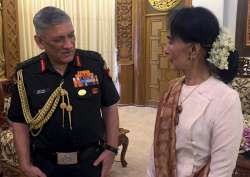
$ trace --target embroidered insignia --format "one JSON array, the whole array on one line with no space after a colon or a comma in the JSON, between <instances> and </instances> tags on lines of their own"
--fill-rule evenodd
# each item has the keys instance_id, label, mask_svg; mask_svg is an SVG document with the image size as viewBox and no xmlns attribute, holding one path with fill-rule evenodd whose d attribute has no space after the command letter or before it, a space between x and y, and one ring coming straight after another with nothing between
<instances>
[{"instance_id":1,"label":"embroidered insignia","mask_svg":"<svg viewBox=\"0 0 250 177\"><path fill-rule=\"evenodd\" d=\"M90 86L98 85L99 83L98 76L93 73L90 72L90 70L85 70L81 71L78 71L72 79L73 79L74 87L79 88L79 87Z\"/></svg>"},{"instance_id":2,"label":"embroidered insignia","mask_svg":"<svg viewBox=\"0 0 250 177\"><path fill-rule=\"evenodd\" d=\"M87 91L84 89L80 89L78 92L79 97L80 96L82 96L86 95Z\"/></svg>"},{"instance_id":3,"label":"embroidered insignia","mask_svg":"<svg viewBox=\"0 0 250 177\"><path fill-rule=\"evenodd\" d=\"M44 72L46 68L46 65L45 60L43 56L44 55L40 55L40 68L41 72Z\"/></svg>"}]
</instances>

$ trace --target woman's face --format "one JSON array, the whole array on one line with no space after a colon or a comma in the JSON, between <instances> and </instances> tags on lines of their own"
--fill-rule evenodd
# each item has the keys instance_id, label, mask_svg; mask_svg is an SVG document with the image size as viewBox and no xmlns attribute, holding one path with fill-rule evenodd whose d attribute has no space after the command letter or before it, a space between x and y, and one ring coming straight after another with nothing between
<instances>
[{"instance_id":1,"label":"woman's face","mask_svg":"<svg viewBox=\"0 0 250 177\"><path fill-rule=\"evenodd\" d=\"M168 36L168 44L166 48L165 47L165 52L171 64L172 68L173 69L179 71L184 71L188 69L190 67L191 63L190 57L191 53L191 44L183 41L179 38L177 37L173 38L172 36Z\"/></svg>"}]
</instances>

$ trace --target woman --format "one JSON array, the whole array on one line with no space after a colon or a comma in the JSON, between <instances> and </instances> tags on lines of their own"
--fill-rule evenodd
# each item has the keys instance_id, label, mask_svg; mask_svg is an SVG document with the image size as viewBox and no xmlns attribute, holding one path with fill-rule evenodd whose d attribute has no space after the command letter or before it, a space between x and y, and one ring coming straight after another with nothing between
<instances>
[{"instance_id":1,"label":"woman","mask_svg":"<svg viewBox=\"0 0 250 177\"><path fill-rule=\"evenodd\" d=\"M148 177L195 177L199 176L220 177L231 177L236 163L242 132L242 119L241 104L239 98L238 93L227 85L235 76L237 72L238 62L238 55L234 48L232 40L224 32L219 29L219 25L217 19L209 10L199 7L191 8L184 8L175 12L170 21L170 36L168 37L169 43L166 49L166 53L174 69L184 73L184 77L171 81L167 90L161 100L157 115L154 138L154 146L148 170Z\"/></svg>"}]
</instances>

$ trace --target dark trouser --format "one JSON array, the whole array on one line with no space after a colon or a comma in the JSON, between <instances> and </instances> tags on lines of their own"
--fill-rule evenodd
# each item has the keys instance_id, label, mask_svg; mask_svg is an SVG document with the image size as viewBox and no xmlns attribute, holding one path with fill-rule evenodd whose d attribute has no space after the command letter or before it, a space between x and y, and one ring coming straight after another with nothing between
<instances>
[{"instance_id":1,"label":"dark trouser","mask_svg":"<svg viewBox=\"0 0 250 177\"><path fill-rule=\"evenodd\" d=\"M100 177L101 175L101 168L102 170L101 164L97 166L98 167L93 166L93 163L98 157L102 151L102 149L98 146L93 146L89 148L87 148L79 153L79 162L78 164L70 165L57 165L56 160L51 158L48 154L38 150L35 150L32 154L33 164L41 169L47 176L48 177Z\"/></svg>"}]
</instances>

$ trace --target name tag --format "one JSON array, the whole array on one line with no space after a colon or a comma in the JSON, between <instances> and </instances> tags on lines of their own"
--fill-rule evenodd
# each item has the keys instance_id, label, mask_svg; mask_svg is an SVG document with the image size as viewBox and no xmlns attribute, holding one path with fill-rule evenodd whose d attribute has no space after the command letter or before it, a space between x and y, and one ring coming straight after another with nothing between
<instances>
[{"instance_id":1,"label":"name tag","mask_svg":"<svg viewBox=\"0 0 250 177\"><path fill-rule=\"evenodd\" d=\"M37 95L43 94L50 91L50 89L48 88L45 89L33 90L33 92L36 96Z\"/></svg>"},{"instance_id":2,"label":"name tag","mask_svg":"<svg viewBox=\"0 0 250 177\"><path fill-rule=\"evenodd\" d=\"M78 163L77 152L71 152L65 153L57 152L57 164L62 165L71 165L76 164Z\"/></svg>"}]
</instances>

